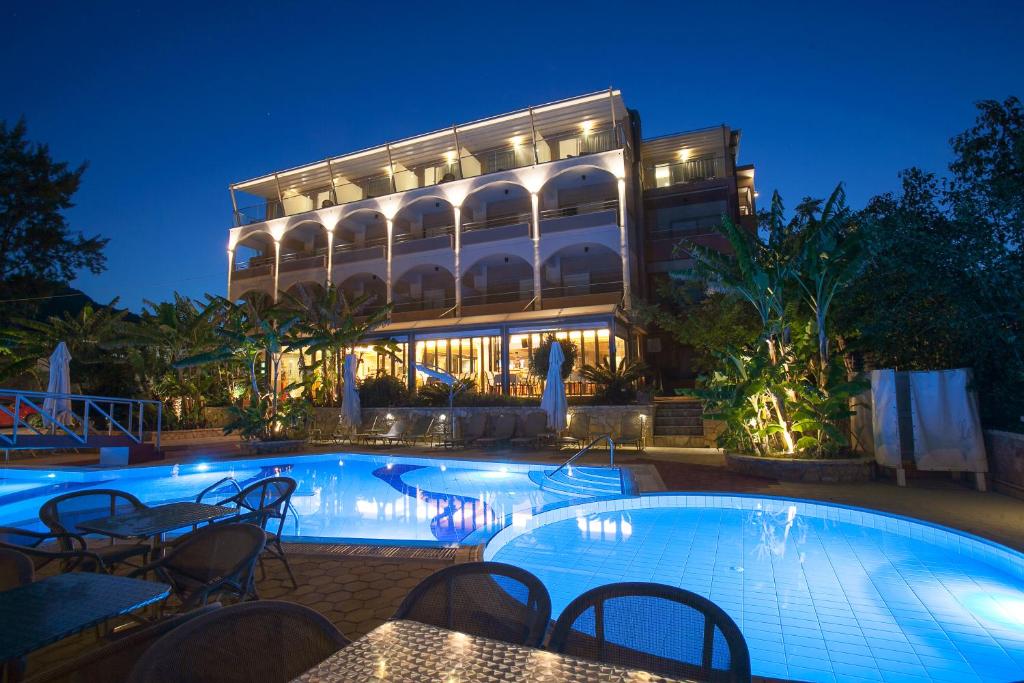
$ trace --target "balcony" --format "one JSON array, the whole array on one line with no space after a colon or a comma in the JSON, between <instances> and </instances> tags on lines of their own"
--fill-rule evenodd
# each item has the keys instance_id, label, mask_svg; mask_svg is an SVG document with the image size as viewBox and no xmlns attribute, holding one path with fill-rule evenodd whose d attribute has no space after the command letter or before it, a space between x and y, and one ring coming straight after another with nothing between
<instances>
[{"instance_id":1,"label":"balcony","mask_svg":"<svg viewBox=\"0 0 1024 683\"><path fill-rule=\"evenodd\" d=\"M532 213L524 212L490 217L476 221L466 221L461 227L462 231L461 240L462 245L470 245L493 241L529 237L530 233L529 225L532 219Z\"/></svg>"},{"instance_id":2,"label":"balcony","mask_svg":"<svg viewBox=\"0 0 1024 683\"><path fill-rule=\"evenodd\" d=\"M625 125L627 112L617 91L608 91L523 110L396 142L232 185L231 190L235 208L235 226L242 226L381 196L514 169L628 147Z\"/></svg>"}]
</instances>

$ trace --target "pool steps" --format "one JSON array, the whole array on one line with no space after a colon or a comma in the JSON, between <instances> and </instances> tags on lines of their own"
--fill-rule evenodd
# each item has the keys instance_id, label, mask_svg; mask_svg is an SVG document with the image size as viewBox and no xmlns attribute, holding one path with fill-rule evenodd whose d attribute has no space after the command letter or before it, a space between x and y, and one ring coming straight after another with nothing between
<instances>
[{"instance_id":1,"label":"pool steps","mask_svg":"<svg viewBox=\"0 0 1024 683\"><path fill-rule=\"evenodd\" d=\"M622 485L619 470L603 470L591 467L587 468L576 467L559 470L550 478L547 471L533 471L529 473L530 479L538 485L541 489L574 497L589 498L601 496L618 495L622 494Z\"/></svg>"}]
</instances>

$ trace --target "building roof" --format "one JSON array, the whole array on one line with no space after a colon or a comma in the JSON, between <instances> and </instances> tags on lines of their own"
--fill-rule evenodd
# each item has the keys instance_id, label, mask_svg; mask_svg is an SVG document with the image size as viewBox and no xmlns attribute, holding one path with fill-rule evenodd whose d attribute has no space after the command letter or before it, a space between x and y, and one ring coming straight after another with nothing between
<instances>
[{"instance_id":1,"label":"building roof","mask_svg":"<svg viewBox=\"0 0 1024 683\"><path fill-rule=\"evenodd\" d=\"M372 331L371 336L378 337L394 336L400 334L417 334L456 328L498 327L504 325L514 325L519 326L577 319L616 316L625 323L617 303L597 305L526 311L448 318L443 318L389 323Z\"/></svg>"}]
</instances>

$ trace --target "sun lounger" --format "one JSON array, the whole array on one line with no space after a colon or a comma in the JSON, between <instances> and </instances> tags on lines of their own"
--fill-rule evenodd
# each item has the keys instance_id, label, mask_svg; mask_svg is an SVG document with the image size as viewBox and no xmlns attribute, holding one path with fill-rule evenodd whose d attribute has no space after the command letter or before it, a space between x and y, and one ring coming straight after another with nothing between
<instances>
[{"instance_id":1,"label":"sun lounger","mask_svg":"<svg viewBox=\"0 0 1024 683\"><path fill-rule=\"evenodd\" d=\"M576 412L571 418L566 436L555 437L554 444L559 448L566 446L577 448L581 448L586 444L589 439L590 433L590 416L584 413Z\"/></svg>"},{"instance_id":2,"label":"sun lounger","mask_svg":"<svg viewBox=\"0 0 1024 683\"><path fill-rule=\"evenodd\" d=\"M637 451L643 451L643 426L641 421L638 416L622 415L620 422L620 428L618 434L612 438L616 447L628 445L634 446Z\"/></svg>"},{"instance_id":3,"label":"sun lounger","mask_svg":"<svg viewBox=\"0 0 1024 683\"><path fill-rule=\"evenodd\" d=\"M535 411L527 414L521 424L517 425L515 436L509 440L513 446L536 446L546 434L547 420L547 414L541 411Z\"/></svg>"},{"instance_id":4,"label":"sun lounger","mask_svg":"<svg viewBox=\"0 0 1024 683\"><path fill-rule=\"evenodd\" d=\"M383 445L401 443L407 442L407 434L410 428L408 421L402 418L396 418L387 432L373 435L371 438L372 443Z\"/></svg>"},{"instance_id":5,"label":"sun lounger","mask_svg":"<svg viewBox=\"0 0 1024 683\"><path fill-rule=\"evenodd\" d=\"M488 419L486 414L482 412L474 412L470 416L458 419L458 430L454 436L445 440L443 445L446 447L459 448L464 448L471 445L484 436L487 427Z\"/></svg>"},{"instance_id":6,"label":"sun lounger","mask_svg":"<svg viewBox=\"0 0 1024 683\"><path fill-rule=\"evenodd\" d=\"M504 442L508 442L513 436L516 426L516 416L513 414L502 414L497 417L492 426L492 430L490 434L484 437L476 439L475 443L483 447L493 446Z\"/></svg>"}]
</instances>

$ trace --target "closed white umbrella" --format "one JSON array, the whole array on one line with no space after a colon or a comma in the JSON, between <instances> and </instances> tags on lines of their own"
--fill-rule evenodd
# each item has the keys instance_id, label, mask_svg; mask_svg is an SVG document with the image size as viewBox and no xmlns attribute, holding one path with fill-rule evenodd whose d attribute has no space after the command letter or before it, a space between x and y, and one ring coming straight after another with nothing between
<instances>
[{"instance_id":1,"label":"closed white umbrella","mask_svg":"<svg viewBox=\"0 0 1024 683\"><path fill-rule=\"evenodd\" d=\"M558 342L553 340L549 354L549 365L544 389L541 400L540 406L548 416L548 426L557 433L561 433L567 426L567 418L568 406L561 371L564 360L564 355Z\"/></svg>"},{"instance_id":2,"label":"closed white umbrella","mask_svg":"<svg viewBox=\"0 0 1024 683\"><path fill-rule=\"evenodd\" d=\"M346 422L353 428L358 428L361 423L361 404L357 386L356 373L358 360L354 354L347 354L344 360L343 374L344 378L344 387L342 399L342 415Z\"/></svg>"},{"instance_id":3,"label":"closed white umbrella","mask_svg":"<svg viewBox=\"0 0 1024 683\"><path fill-rule=\"evenodd\" d=\"M47 389L47 394L70 394L70 364L71 356L66 344L61 340L49 359L49 377ZM44 410L62 424L67 425L72 415L71 400L68 398L46 397L43 406Z\"/></svg>"}]
</instances>

